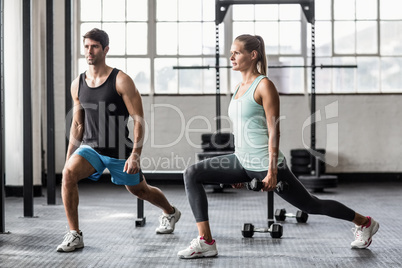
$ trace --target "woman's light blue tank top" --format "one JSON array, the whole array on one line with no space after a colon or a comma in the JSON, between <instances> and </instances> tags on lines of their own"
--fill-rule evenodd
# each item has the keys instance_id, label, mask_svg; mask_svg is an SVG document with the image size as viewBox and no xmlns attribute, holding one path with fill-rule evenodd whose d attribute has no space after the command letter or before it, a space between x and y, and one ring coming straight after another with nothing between
<instances>
[{"instance_id":1,"label":"woman's light blue tank top","mask_svg":"<svg viewBox=\"0 0 402 268\"><path fill-rule=\"evenodd\" d=\"M263 106L257 103L254 98L254 93L260 81L267 76L261 75L255 79L244 95L237 99L235 97L240 87L238 87L230 102L228 114L231 119L233 128L233 132L235 139L235 154L244 168L253 171L263 171L268 170L269 164L269 142L267 122L265 112ZM279 150L278 160L278 164L282 163L284 156Z\"/></svg>"}]
</instances>

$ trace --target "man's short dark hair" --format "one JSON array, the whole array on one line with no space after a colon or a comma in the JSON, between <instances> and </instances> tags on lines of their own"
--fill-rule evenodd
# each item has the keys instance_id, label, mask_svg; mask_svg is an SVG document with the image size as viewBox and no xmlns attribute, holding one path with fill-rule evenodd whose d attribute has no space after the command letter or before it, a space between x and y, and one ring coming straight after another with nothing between
<instances>
[{"instance_id":1,"label":"man's short dark hair","mask_svg":"<svg viewBox=\"0 0 402 268\"><path fill-rule=\"evenodd\" d=\"M91 30L84 35L83 37L84 41L86 38L91 39L100 43L102 47L103 51L109 44L109 38L108 34L104 31L97 28L95 28Z\"/></svg>"}]
</instances>

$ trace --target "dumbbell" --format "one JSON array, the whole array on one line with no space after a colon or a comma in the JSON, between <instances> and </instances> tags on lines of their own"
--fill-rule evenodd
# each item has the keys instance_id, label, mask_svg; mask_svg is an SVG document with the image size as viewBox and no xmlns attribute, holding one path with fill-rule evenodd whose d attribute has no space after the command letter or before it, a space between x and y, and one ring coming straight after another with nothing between
<instances>
[{"instance_id":1,"label":"dumbbell","mask_svg":"<svg viewBox=\"0 0 402 268\"><path fill-rule=\"evenodd\" d=\"M255 178L250 182L246 183L246 188L249 190L255 191L259 191L261 190L263 186L263 182ZM276 190L280 193L289 189L289 185L287 183L280 181L279 181L276 186Z\"/></svg>"},{"instance_id":2,"label":"dumbbell","mask_svg":"<svg viewBox=\"0 0 402 268\"><path fill-rule=\"evenodd\" d=\"M286 213L286 210L284 209L277 209L275 212L275 219L278 221L284 221L287 217L292 218L296 218L297 222L300 223L306 223L308 218L308 214L305 212L298 210L300 211L297 211L296 215L291 213Z\"/></svg>"},{"instance_id":3,"label":"dumbbell","mask_svg":"<svg viewBox=\"0 0 402 268\"><path fill-rule=\"evenodd\" d=\"M242 233L243 237L245 237L249 238L253 237L254 233L257 232L265 233L269 232L272 238L281 238L283 233L283 228L281 224L279 224L275 223L270 226L270 228L255 228L253 224L249 223L245 223L243 226Z\"/></svg>"}]
</instances>

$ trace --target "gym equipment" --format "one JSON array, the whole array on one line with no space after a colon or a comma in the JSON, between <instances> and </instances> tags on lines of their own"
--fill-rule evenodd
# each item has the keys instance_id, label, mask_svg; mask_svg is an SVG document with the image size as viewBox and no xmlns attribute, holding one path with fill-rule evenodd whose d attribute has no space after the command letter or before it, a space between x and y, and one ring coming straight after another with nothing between
<instances>
[{"instance_id":1,"label":"gym equipment","mask_svg":"<svg viewBox=\"0 0 402 268\"><path fill-rule=\"evenodd\" d=\"M135 222L135 226L138 227L143 227L145 225L146 221L146 217L144 217L144 200L137 198L137 220Z\"/></svg>"},{"instance_id":2,"label":"gym equipment","mask_svg":"<svg viewBox=\"0 0 402 268\"><path fill-rule=\"evenodd\" d=\"M300 223L306 223L308 218L308 214L306 212L300 211L300 210L295 213L297 214L287 213L286 214L286 209L277 209L275 212L275 219L278 221L285 221L286 218L296 218L297 222Z\"/></svg>"},{"instance_id":3,"label":"gym equipment","mask_svg":"<svg viewBox=\"0 0 402 268\"><path fill-rule=\"evenodd\" d=\"M294 174L298 177L301 175L310 175L312 171L315 171L315 161L311 161L312 156L308 150L306 149L293 149L290 151L291 157L291 169ZM320 167L321 173L325 173L325 161L320 161ZM323 155L325 155L326 151L325 149L316 149L317 152Z\"/></svg>"},{"instance_id":4,"label":"gym equipment","mask_svg":"<svg viewBox=\"0 0 402 268\"><path fill-rule=\"evenodd\" d=\"M267 223L269 229L274 223L274 193L273 191L269 191L268 193L267 191ZM280 227L276 227L274 228L278 228Z\"/></svg>"},{"instance_id":5,"label":"gym equipment","mask_svg":"<svg viewBox=\"0 0 402 268\"><path fill-rule=\"evenodd\" d=\"M173 66L173 69L206 69L215 68L216 72L216 129L219 133L221 129L221 123L220 116L221 118L220 99L220 69L225 68L232 68L232 66L220 66L219 63L220 59L219 36L219 24L223 22L225 16L228 10L231 5L252 4L300 4L302 12L303 12L307 20L312 26L312 32L311 36L312 42L312 65L271 66L267 68L312 68L311 76L312 86L311 96L312 102L311 111L312 109L312 115L315 111L315 70L317 67L324 68L357 68L357 65L315 65L315 27L314 29L315 22L315 0L258 0L260 1L252 0L215 0L215 6L215 66ZM312 139L315 139L315 132L312 135ZM313 130L315 131L315 125Z\"/></svg>"},{"instance_id":6,"label":"gym equipment","mask_svg":"<svg viewBox=\"0 0 402 268\"><path fill-rule=\"evenodd\" d=\"M326 188L333 188L337 187L338 183L338 177L334 175L326 175L328 174L320 175L322 174L316 172L316 174L312 175L302 175L298 177L298 178L304 186L314 192L321 192Z\"/></svg>"},{"instance_id":7,"label":"gym equipment","mask_svg":"<svg viewBox=\"0 0 402 268\"><path fill-rule=\"evenodd\" d=\"M281 224L274 223L268 228L255 228L253 224L249 223L246 223L243 225L242 232L243 237L252 238L255 232L266 233L268 233L269 232L272 238L281 238L283 234L283 228Z\"/></svg>"},{"instance_id":8,"label":"gym equipment","mask_svg":"<svg viewBox=\"0 0 402 268\"><path fill-rule=\"evenodd\" d=\"M46 176L47 190L47 205L56 205L56 185L55 162L56 159L55 154L55 128L54 83L54 60L53 56L54 52L53 38L54 40L53 31L53 1L46 1L46 71L46 80L47 78L46 87L46 93L47 129L47 172Z\"/></svg>"},{"instance_id":9,"label":"gym equipment","mask_svg":"<svg viewBox=\"0 0 402 268\"><path fill-rule=\"evenodd\" d=\"M217 66L204 65L200 66L173 66L173 69L178 70L200 69L206 69L208 70L212 68L229 69L233 68L233 66ZM271 65L266 67L269 69L273 69L292 68L311 68L314 66L306 65ZM357 65L325 65L321 64L316 66L322 69L329 68L357 68Z\"/></svg>"},{"instance_id":10,"label":"gym equipment","mask_svg":"<svg viewBox=\"0 0 402 268\"><path fill-rule=\"evenodd\" d=\"M273 192L267 192L268 208L268 228L255 228L253 224L249 223L246 223L243 225L242 232L243 237L252 237L255 232L270 233L272 238L281 238L283 233L283 228L281 224L274 223L273 218L273 207L274 209L273 201L274 203L273 196ZM262 181L258 179L254 178L251 182L245 183L247 190L258 191L262 190L263 185ZM290 186L286 183L279 181L276 187L277 192L281 192L286 191Z\"/></svg>"},{"instance_id":11,"label":"gym equipment","mask_svg":"<svg viewBox=\"0 0 402 268\"><path fill-rule=\"evenodd\" d=\"M24 59L28 59L23 62L23 101L22 105L23 113L23 157L23 166L24 170L23 177L23 207L24 217L34 217L33 182L33 150L32 117L31 115L32 111L32 95L31 72L31 50L32 45L31 38L31 1L22 1L23 22L22 33L23 34L22 55Z\"/></svg>"},{"instance_id":12,"label":"gym equipment","mask_svg":"<svg viewBox=\"0 0 402 268\"><path fill-rule=\"evenodd\" d=\"M231 66L220 66L219 63L220 58L219 37L219 24L223 22L225 16L228 10L231 5L250 4L300 4L302 10L307 20L311 25L311 65L279 66L270 66L270 68L311 68L311 105L310 109L311 113L311 141L310 150L315 152L316 138L315 118L316 108L316 100L315 83L316 69L317 67L326 68L357 68L357 65L316 65L315 44L315 0L257 0L215 0L215 8L216 12L215 17L215 66L213 66L216 70L216 129L218 133L221 131L221 123L220 119L221 115L220 106L220 68L231 68ZM306 187L317 190L322 190L330 180L333 186L337 184L337 176L319 176L319 160L315 156L316 162L313 156L310 161L312 167L316 163L315 169L316 169L314 176L299 178L300 180ZM209 69L210 66L175 66L174 69Z\"/></svg>"},{"instance_id":13,"label":"gym equipment","mask_svg":"<svg viewBox=\"0 0 402 268\"><path fill-rule=\"evenodd\" d=\"M215 48L215 59L216 81L216 130L219 134L221 130L221 124L220 117L221 119L220 102L220 68L219 63L220 59L219 38L219 24L222 23L229 7L236 4L300 4L302 10L307 20L311 25L312 61L310 67L312 68L311 73L311 112L312 116L311 133L311 149L315 151L315 105L316 101L315 84L315 71L317 67L315 61L315 14L314 10L315 0L262 0L258 1L234 0L216 0L215 3ZM268 226L270 226L274 223L273 216L273 192L267 192L268 210ZM326 68L356 68L357 66L328 65Z\"/></svg>"},{"instance_id":14,"label":"gym equipment","mask_svg":"<svg viewBox=\"0 0 402 268\"><path fill-rule=\"evenodd\" d=\"M250 190L255 191L259 191L261 190L263 186L263 182L262 181L255 178L250 182L245 184L247 189ZM289 185L285 182L281 181L279 181L276 186L276 190L280 193L289 189Z\"/></svg>"},{"instance_id":15,"label":"gym equipment","mask_svg":"<svg viewBox=\"0 0 402 268\"><path fill-rule=\"evenodd\" d=\"M322 168L321 170L320 160L324 162L324 159L320 159L318 155L314 155L316 148L316 121L315 117L316 109L316 102L315 81L316 61L315 50L315 24L314 21L311 25L311 52L312 62L311 64L313 67L311 71L311 142L310 146L311 158L310 156L311 166L315 165L315 170L311 175L301 176L297 177L300 181L305 187L314 191L323 191L324 188L329 187L337 187L338 180L337 176L329 175L321 176Z\"/></svg>"},{"instance_id":16,"label":"gym equipment","mask_svg":"<svg viewBox=\"0 0 402 268\"><path fill-rule=\"evenodd\" d=\"M202 144L201 145L203 152L197 154L198 160L201 161L208 158L224 155L231 154L234 152L234 137L232 133L224 133L221 132L217 133L205 133L201 135ZM224 189L223 185L208 184L208 187L212 188L214 193L221 193Z\"/></svg>"},{"instance_id":17,"label":"gym equipment","mask_svg":"<svg viewBox=\"0 0 402 268\"><path fill-rule=\"evenodd\" d=\"M234 151L234 137L232 133L205 133L201 135L202 142L201 147L202 148L204 152L215 151Z\"/></svg>"},{"instance_id":18,"label":"gym equipment","mask_svg":"<svg viewBox=\"0 0 402 268\"><path fill-rule=\"evenodd\" d=\"M332 188L337 187L338 180L336 176L328 175L322 175L322 173L325 173L325 167L324 156L318 157L311 154L308 149L292 149L291 152L291 171L295 174L305 187L315 192L323 191L324 188ZM316 149L315 151L322 155L325 155L326 149Z\"/></svg>"}]
</instances>

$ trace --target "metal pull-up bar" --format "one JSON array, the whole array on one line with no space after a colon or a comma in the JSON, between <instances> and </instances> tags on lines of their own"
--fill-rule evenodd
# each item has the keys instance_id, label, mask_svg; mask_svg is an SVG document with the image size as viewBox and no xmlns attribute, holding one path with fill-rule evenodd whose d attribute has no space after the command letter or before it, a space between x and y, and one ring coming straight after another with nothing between
<instances>
[{"instance_id":1,"label":"metal pull-up bar","mask_svg":"<svg viewBox=\"0 0 402 268\"><path fill-rule=\"evenodd\" d=\"M220 69L227 68L232 68L232 66L220 66L219 63L220 56L219 47L219 24L222 23L230 5L249 4L300 4L303 12L307 20L311 25L312 30L311 35L311 43L312 49L311 65L292 65L272 66L268 66L269 69L274 68L311 68L311 112L313 120L311 127L311 148L315 150L315 120L314 116L315 112L315 76L316 68L357 68L357 65L316 65L315 52L315 0L215 0L215 22L216 26L215 35L216 39L215 46L215 66L173 66L173 69L183 70L188 69L206 69L215 68L216 72L216 131L220 132L221 128L220 121Z\"/></svg>"},{"instance_id":2,"label":"metal pull-up bar","mask_svg":"<svg viewBox=\"0 0 402 268\"><path fill-rule=\"evenodd\" d=\"M285 68L319 68L323 69L328 68L357 68L357 65L326 65L320 64L322 65L311 66L313 65L284 65L272 66L268 66L268 69ZM179 69L177 70L186 69L208 69L208 70L212 68L216 69L217 68L230 69L234 66L213 66L208 65L204 66L173 66L173 69Z\"/></svg>"},{"instance_id":3,"label":"metal pull-up bar","mask_svg":"<svg viewBox=\"0 0 402 268\"><path fill-rule=\"evenodd\" d=\"M216 113L217 117L216 124L216 128L217 132L221 132L220 111L220 76L219 59L220 55L219 48L219 24L222 23L225 16L230 5L249 4L300 4L308 22L314 25L315 19L315 10L314 6L315 0L246 0L215 0L215 36L216 40L215 45L215 58L216 80ZM312 71L314 72L315 68L313 63Z\"/></svg>"},{"instance_id":4,"label":"metal pull-up bar","mask_svg":"<svg viewBox=\"0 0 402 268\"><path fill-rule=\"evenodd\" d=\"M223 20L230 5L249 4L247 5L254 4L300 4L303 12L308 22L314 24L315 17L314 8L314 0L216 0L216 18L215 22L217 26L224 21Z\"/></svg>"}]
</instances>

